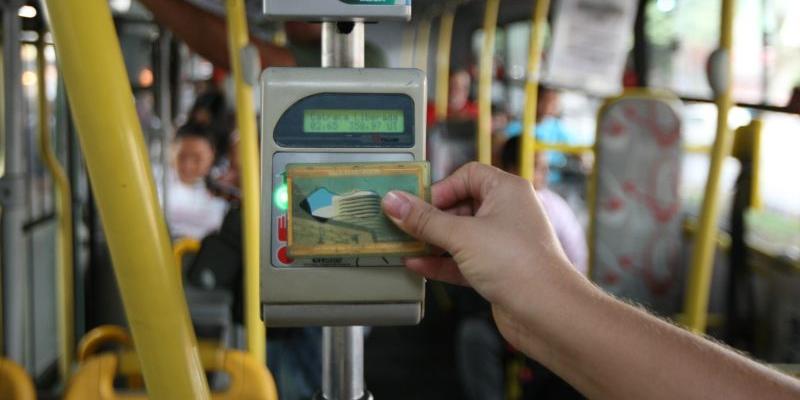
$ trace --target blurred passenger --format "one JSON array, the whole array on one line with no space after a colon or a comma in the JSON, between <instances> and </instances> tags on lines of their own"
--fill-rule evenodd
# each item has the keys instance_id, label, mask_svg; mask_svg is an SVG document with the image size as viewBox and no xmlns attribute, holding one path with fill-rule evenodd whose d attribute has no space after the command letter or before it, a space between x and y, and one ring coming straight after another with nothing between
<instances>
[{"instance_id":1,"label":"blurred passenger","mask_svg":"<svg viewBox=\"0 0 800 400\"><path fill-rule=\"evenodd\" d=\"M484 315L476 314L460 322L456 332L456 345L458 370L465 392L469 399L480 400L504 399L505 378L503 373L506 351L504 343L491 318L491 310L487 303ZM577 218L564 199L547 187L549 166L546 159L540 152L535 158L533 185L540 202L568 259L575 269L586 275L588 252L584 231ZM581 397L558 377L529 359L524 367L530 377L522 383L528 393L536 397L566 399ZM520 136L508 140L502 150L500 164L505 171L519 175Z\"/></svg>"},{"instance_id":2,"label":"blurred passenger","mask_svg":"<svg viewBox=\"0 0 800 400\"><path fill-rule=\"evenodd\" d=\"M208 182L210 189L217 195L229 201L232 205L225 215L221 228L202 239L201 247L188 269L187 279L194 286L210 290L224 290L233 294L232 314L234 322L240 326L244 324L243 293L242 222L240 185L239 136L234 134L231 141L227 158L229 167L221 174ZM267 351L268 366L276 382L279 398L291 400L310 399L316 390L321 388L321 330L317 326L306 328L273 328L268 330Z\"/></svg>"},{"instance_id":3,"label":"blurred passenger","mask_svg":"<svg viewBox=\"0 0 800 400\"><path fill-rule=\"evenodd\" d=\"M535 132L537 141L549 144L576 144L575 135L568 131L562 122L560 104L561 98L558 90L539 84L538 89L538 97L536 115L536 127ZM559 182L561 178L560 170L567 166L568 158L564 153L550 151L545 154L550 168L548 179L551 183ZM509 137L515 137L521 135L523 131L522 123L515 121L509 125L507 132Z\"/></svg>"},{"instance_id":4,"label":"blurred passenger","mask_svg":"<svg viewBox=\"0 0 800 400\"><path fill-rule=\"evenodd\" d=\"M449 90L448 101L447 119L451 121L461 121L476 120L478 115L478 107L476 103L470 99L472 83L472 78L469 72L463 69L459 69L452 72L450 76L448 90ZM436 107L435 102L428 103L427 118L427 123L429 127L436 123Z\"/></svg>"},{"instance_id":5,"label":"blurred passenger","mask_svg":"<svg viewBox=\"0 0 800 400\"><path fill-rule=\"evenodd\" d=\"M178 238L191 238L200 239L216 229L221 225L227 206L225 201L212 195L206 186L205 179L209 172L215 158L215 149L212 140L213 135L207 127L201 125L187 124L178 129L173 144L173 168L168 171L166 208L165 212L168 225L172 236Z\"/></svg>"},{"instance_id":6,"label":"blurred passenger","mask_svg":"<svg viewBox=\"0 0 800 400\"><path fill-rule=\"evenodd\" d=\"M542 153L536 153L535 160L533 185L544 209L568 258L577 270L586 275L588 267L588 250L585 233L575 213L561 196L548 188L548 182L549 168L547 160ZM521 140L518 136L508 140L503 149L501 158L503 170L518 175L520 147Z\"/></svg>"},{"instance_id":7,"label":"blurred passenger","mask_svg":"<svg viewBox=\"0 0 800 400\"><path fill-rule=\"evenodd\" d=\"M170 30L194 51L218 67L230 70L230 66L225 21L223 17L184 0L139 0L143 5L148 8L157 22ZM284 27L289 42L287 47L274 44L251 35L250 40L259 52L262 67L279 66L299 66L310 67L321 66L321 23L295 22L285 22ZM379 47L367 41L365 45L365 66L370 67L384 67L386 63L385 56Z\"/></svg>"},{"instance_id":8,"label":"blurred passenger","mask_svg":"<svg viewBox=\"0 0 800 400\"><path fill-rule=\"evenodd\" d=\"M239 145L239 139L238 134L234 133L231 137L226 158L227 164L224 169L222 168L218 169L216 174L212 172L212 175L206 180L210 191L215 195L221 197L230 202L237 202L241 200L240 176Z\"/></svg>"},{"instance_id":9,"label":"blurred passenger","mask_svg":"<svg viewBox=\"0 0 800 400\"><path fill-rule=\"evenodd\" d=\"M231 141L231 133L235 128L234 114L228 106L227 101L223 92L215 88L211 88L198 96L189 112L187 123L197 125L207 126L213 135L213 141L216 151L216 155L215 164L219 164L226 156L229 152L229 148Z\"/></svg>"},{"instance_id":10,"label":"blurred passenger","mask_svg":"<svg viewBox=\"0 0 800 400\"><path fill-rule=\"evenodd\" d=\"M492 158L492 163L494 166L501 167L501 160L503 147L508 139L506 132L510 121L510 115L504 104L492 104L491 132Z\"/></svg>"}]
</instances>

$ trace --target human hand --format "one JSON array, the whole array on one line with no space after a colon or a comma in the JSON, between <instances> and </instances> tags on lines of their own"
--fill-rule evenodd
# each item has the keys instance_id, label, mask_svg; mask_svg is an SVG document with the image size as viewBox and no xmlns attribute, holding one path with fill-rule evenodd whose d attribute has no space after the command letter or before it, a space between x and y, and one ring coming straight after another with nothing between
<instances>
[{"instance_id":1,"label":"human hand","mask_svg":"<svg viewBox=\"0 0 800 400\"><path fill-rule=\"evenodd\" d=\"M452 257L431 256L406 259L408 268L429 278L462 285L470 285L493 304L511 310L526 306L527 300L523 293L546 293L552 291L563 274L580 279L570 266L529 181L491 167L472 162L432 187L432 206L409 193L391 192L385 196L383 204L386 214L403 230L413 236L450 253Z\"/></svg>"}]
</instances>

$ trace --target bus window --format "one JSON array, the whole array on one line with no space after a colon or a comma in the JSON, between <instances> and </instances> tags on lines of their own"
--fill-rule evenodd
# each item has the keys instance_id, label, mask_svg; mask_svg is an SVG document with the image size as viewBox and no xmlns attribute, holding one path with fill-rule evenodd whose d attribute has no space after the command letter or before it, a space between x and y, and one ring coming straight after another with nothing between
<instances>
[{"instance_id":1,"label":"bus window","mask_svg":"<svg viewBox=\"0 0 800 400\"><path fill-rule=\"evenodd\" d=\"M791 22L800 18L800 3L790 0L738 0L737 20L735 24L736 46L734 52L734 95L737 102L762 103L784 106L793 86L800 83L800 35L797 25ZM701 98L711 98L711 90L707 82L705 70L707 58L717 45L718 39L720 0L698 0L670 1L659 0L650 3L647 10L647 40L650 45L649 60L649 79L652 86L672 89L682 96Z\"/></svg>"}]
</instances>

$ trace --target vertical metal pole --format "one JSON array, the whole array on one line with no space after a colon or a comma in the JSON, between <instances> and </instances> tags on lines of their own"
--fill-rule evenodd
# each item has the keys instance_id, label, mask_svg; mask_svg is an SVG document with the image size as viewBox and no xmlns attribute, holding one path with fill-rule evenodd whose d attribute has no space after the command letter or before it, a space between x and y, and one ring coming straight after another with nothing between
<instances>
[{"instance_id":1,"label":"vertical metal pole","mask_svg":"<svg viewBox=\"0 0 800 400\"><path fill-rule=\"evenodd\" d=\"M364 334L363 327L323 327L323 378L322 399L327 400L360 400L373 398L364 388L363 357L363 346ZM322 67L343 67L364 68L364 26L363 22L324 22L322 32Z\"/></svg>"},{"instance_id":2,"label":"vertical metal pole","mask_svg":"<svg viewBox=\"0 0 800 400\"><path fill-rule=\"evenodd\" d=\"M58 333L59 339L59 371L62 382L66 384L70 376L75 344L74 335L74 296L73 245L72 194L68 177L53 148L49 123L50 111L47 95L46 69L44 31L42 31L37 42L37 53L39 120L39 150L41 158L52 177L56 191L56 214L58 219L56 265Z\"/></svg>"},{"instance_id":3,"label":"vertical metal pole","mask_svg":"<svg viewBox=\"0 0 800 400\"><path fill-rule=\"evenodd\" d=\"M436 80L435 102L436 122L446 122L448 111L449 83L452 37L455 12L454 7L448 6L440 17L437 51Z\"/></svg>"},{"instance_id":4,"label":"vertical metal pole","mask_svg":"<svg viewBox=\"0 0 800 400\"><path fill-rule=\"evenodd\" d=\"M732 0L723 0L721 10L720 44L710 60L710 79L712 88L715 92L718 111L716 135L711 154L711 162L701 210L698 229L695 234L690 273L685 298L685 326L694 333L705 333L708 313L708 306L716 245L717 225L719 202L719 191L723 162L730 152L732 137L728 123L729 111L733 105L732 94L732 73L733 30L736 1Z\"/></svg>"},{"instance_id":5,"label":"vertical metal pole","mask_svg":"<svg viewBox=\"0 0 800 400\"><path fill-rule=\"evenodd\" d=\"M169 82L170 68L170 59L171 51L170 47L172 36L168 30L161 29L158 41L158 57L156 89L156 94L158 101L158 117L160 122L161 132L160 154L159 155L162 169L161 180L161 200L162 208L166 211L168 198L167 193L169 189L168 184L168 169L170 148L173 129L172 123L170 81Z\"/></svg>"},{"instance_id":6,"label":"vertical metal pole","mask_svg":"<svg viewBox=\"0 0 800 400\"><path fill-rule=\"evenodd\" d=\"M20 109L22 102L20 46L19 40L21 27L21 22L17 14L19 2L15 1L4 2L2 13L3 23L3 65L5 152L5 162L3 179L2 226L3 244L2 261L3 267L4 345L6 356L20 364L30 371L34 365L30 355L31 336L29 335L31 326L28 298L28 288L29 277L27 241L23 232L23 225L28 216L27 207L27 191L25 185L27 169L25 142Z\"/></svg>"},{"instance_id":7,"label":"vertical metal pole","mask_svg":"<svg viewBox=\"0 0 800 400\"><path fill-rule=\"evenodd\" d=\"M112 258L115 273L150 399L209 399L209 392L187 306L176 277L166 225L157 198L141 129L133 106L132 95L108 4L105 0L48 0L44 2L50 18L51 29L66 87L70 95L70 104Z\"/></svg>"},{"instance_id":8,"label":"vertical metal pole","mask_svg":"<svg viewBox=\"0 0 800 400\"><path fill-rule=\"evenodd\" d=\"M253 102L253 84L258 81L252 76L249 80L245 75L245 62L256 63L257 59L246 59L245 50L249 43L249 37L244 0L227 0L226 5L228 33L228 44L232 71L235 87L236 122L239 133L239 150L241 166L242 206L242 223L244 274L244 314L248 352L262 365L266 360L266 337L265 326L260 317L260 299L259 294L260 280L260 221L259 205L260 201L260 186L258 152L258 139L255 110Z\"/></svg>"},{"instance_id":9,"label":"vertical metal pole","mask_svg":"<svg viewBox=\"0 0 800 400\"><path fill-rule=\"evenodd\" d=\"M478 161L484 164L491 165L491 113L493 66L495 47L496 28L499 10L500 0L487 0L485 4L485 10L483 26L483 34L484 34L480 59L478 98L478 126L477 149Z\"/></svg>"},{"instance_id":10,"label":"vertical metal pole","mask_svg":"<svg viewBox=\"0 0 800 400\"><path fill-rule=\"evenodd\" d=\"M527 75L525 90L525 100L523 110L523 133L521 140L519 163L519 175L525 179L532 180L534 175L536 136L536 117L538 105L538 94L540 66L545 29L550 4L550 0L536 0L531 29L529 48Z\"/></svg>"},{"instance_id":11,"label":"vertical metal pole","mask_svg":"<svg viewBox=\"0 0 800 400\"><path fill-rule=\"evenodd\" d=\"M360 22L355 23L343 22L338 23L332 22L324 22L322 32L322 55L321 64L323 68L331 67L364 68L364 24Z\"/></svg>"}]
</instances>

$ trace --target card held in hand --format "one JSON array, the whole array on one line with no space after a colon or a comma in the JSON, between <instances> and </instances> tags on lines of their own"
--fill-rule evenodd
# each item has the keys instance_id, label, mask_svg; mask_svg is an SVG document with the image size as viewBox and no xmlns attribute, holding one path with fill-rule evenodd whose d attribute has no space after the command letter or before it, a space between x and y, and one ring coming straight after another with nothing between
<instances>
[{"instance_id":1,"label":"card held in hand","mask_svg":"<svg viewBox=\"0 0 800 400\"><path fill-rule=\"evenodd\" d=\"M286 180L289 196L288 219L288 253L291 258L305 258L331 256L400 256L423 255L427 253L427 245L407 235L394 225L384 214L381 207L382 198L391 190L401 190L430 201L430 170L427 161L417 162L311 164L288 164L286 171Z\"/></svg>"}]
</instances>

